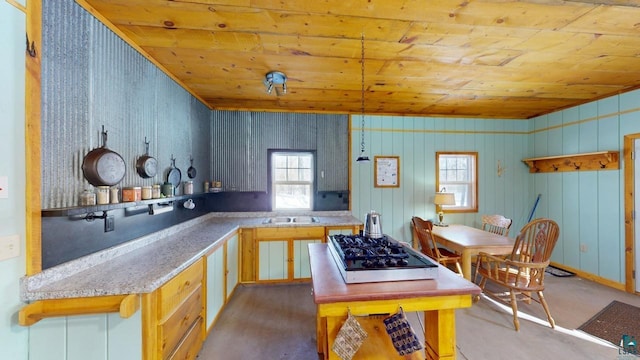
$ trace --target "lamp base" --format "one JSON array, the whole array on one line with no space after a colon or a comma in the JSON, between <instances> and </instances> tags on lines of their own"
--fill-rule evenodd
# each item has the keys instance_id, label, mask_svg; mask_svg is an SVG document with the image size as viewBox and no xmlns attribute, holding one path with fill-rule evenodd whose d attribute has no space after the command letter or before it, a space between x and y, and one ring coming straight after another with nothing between
<instances>
[{"instance_id":1,"label":"lamp base","mask_svg":"<svg viewBox=\"0 0 640 360\"><path fill-rule=\"evenodd\" d=\"M448 227L449 225L445 223L439 222L441 223L435 223L432 225L436 226L443 227Z\"/></svg>"}]
</instances>

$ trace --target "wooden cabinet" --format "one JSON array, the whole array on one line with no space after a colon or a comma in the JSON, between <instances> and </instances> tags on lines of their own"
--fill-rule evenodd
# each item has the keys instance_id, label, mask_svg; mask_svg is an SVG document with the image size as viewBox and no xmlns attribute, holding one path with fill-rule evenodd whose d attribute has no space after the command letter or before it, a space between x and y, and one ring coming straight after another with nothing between
<instances>
[{"instance_id":1,"label":"wooden cabinet","mask_svg":"<svg viewBox=\"0 0 640 360\"><path fill-rule=\"evenodd\" d=\"M206 310L205 329L209 331L218 315L233 293L239 281L239 238L237 233L221 241L221 244L207 253L205 267Z\"/></svg>"},{"instance_id":2,"label":"wooden cabinet","mask_svg":"<svg viewBox=\"0 0 640 360\"><path fill-rule=\"evenodd\" d=\"M144 294L142 298L143 304L142 310L143 324L143 350L144 358L149 360L182 359L195 359L204 339L204 323L203 319L204 311L203 293L204 259L200 259L152 293Z\"/></svg>"},{"instance_id":3,"label":"wooden cabinet","mask_svg":"<svg viewBox=\"0 0 640 360\"><path fill-rule=\"evenodd\" d=\"M323 242L325 237L325 227L275 227L273 228L261 228L255 229L254 239L257 244L257 253L256 280L262 282L276 282L289 281L309 278L310 274L308 254L308 244Z\"/></svg>"}]
</instances>

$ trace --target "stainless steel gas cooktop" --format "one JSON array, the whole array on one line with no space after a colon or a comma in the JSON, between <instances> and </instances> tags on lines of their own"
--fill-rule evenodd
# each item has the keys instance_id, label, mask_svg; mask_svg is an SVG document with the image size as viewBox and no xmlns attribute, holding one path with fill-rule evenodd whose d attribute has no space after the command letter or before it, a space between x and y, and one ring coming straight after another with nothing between
<instances>
[{"instance_id":1,"label":"stainless steel gas cooktop","mask_svg":"<svg viewBox=\"0 0 640 360\"><path fill-rule=\"evenodd\" d=\"M437 277L438 266L430 259L416 251L404 243L400 242L385 235L380 238L371 238L360 235L345 235L340 234L327 237L330 251L341 274L346 283L358 283L431 279Z\"/></svg>"}]
</instances>

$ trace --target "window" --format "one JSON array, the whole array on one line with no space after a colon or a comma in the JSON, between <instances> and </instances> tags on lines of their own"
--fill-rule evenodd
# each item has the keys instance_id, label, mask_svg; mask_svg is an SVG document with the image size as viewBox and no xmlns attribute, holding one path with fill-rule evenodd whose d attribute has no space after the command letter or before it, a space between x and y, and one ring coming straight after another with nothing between
<instances>
[{"instance_id":1,"label":"window","mask_svg":"<svg viewBox=\"0 0 640 360\"><path fill-rule=\"evenodd\" d=\"M314 171L314 155L310 152L285 152L279 151L271 153L272 210L313 210Z\"/></svg>"},{"instance_id":2,"label":"window","mask_svg":"<svg viewBox=\"0 0 640 360\"><path fill-rule=\"evenodd\" d=\"M456 205L444 205L443 210L450 212L478 212L477 189L477 152L436 152L436 191L443 191L455 193Z\"/></svg>"}]
</instances>

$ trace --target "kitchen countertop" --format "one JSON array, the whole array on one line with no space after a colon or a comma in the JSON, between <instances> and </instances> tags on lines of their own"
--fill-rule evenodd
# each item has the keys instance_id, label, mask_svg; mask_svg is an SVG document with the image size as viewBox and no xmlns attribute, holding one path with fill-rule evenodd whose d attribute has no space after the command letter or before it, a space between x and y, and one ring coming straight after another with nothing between
<instances>
[{"instance_id":1,"label":"kitchen countertop","mask_svg":"<svg viewBox=\"0 0 640 360\"><path fill-rule=\"evenodd\" d=\"M38 300L149 293L155 290L200 258L226 238L241 228L274 227L301 227L354 226L363 225L362 221L354 217L347 211L328 211L326 212L310 212L302 214L292 214L268 212L236 213L211 213L125 243L45 270L35 275L23 277L21 281L21 300L26 302ZM317 218L318 222L306 223L263 223L268 218L282 216L312 216Z\"/></svg>"}]
</instances>

